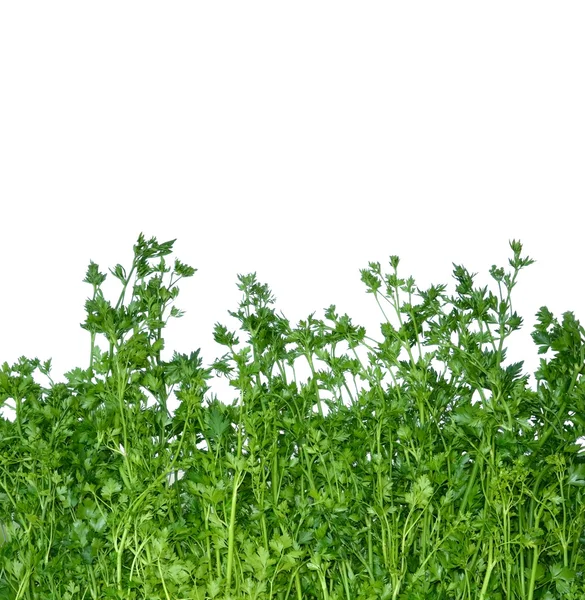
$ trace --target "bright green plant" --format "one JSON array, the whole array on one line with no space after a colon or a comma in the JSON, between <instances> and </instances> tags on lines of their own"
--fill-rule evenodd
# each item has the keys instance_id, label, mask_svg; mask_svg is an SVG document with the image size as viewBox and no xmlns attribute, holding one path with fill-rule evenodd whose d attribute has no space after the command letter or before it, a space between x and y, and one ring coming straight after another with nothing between
<instances>
[{"instance_id":1,"label":"bright green plant","mask_svg":"<svg viewBox=\"0 0 585 600\"><path fill-rule=\"evenodd\" d=\"M510 299L520 270L532 263L513 240L510 272L493 266L494 291L474 287L474 275L455 265L456 294L448 297L445 284L421 290L398 273L399 257L390 257L390 274L373 262L360 275L382 312L381 340L375 340L332 304L320 320L311 315L295 327L275 312L272 292L252 274L238 277L243 301L231 314L240 324L240 334L216 323L213 336L226 353L205 369L198 351L161 360L167 319L184 314L171 304L178 296L178 280L192 276L196 270L175 259L172 267L165 261L174 243L139 237L128 273L120 264L111 271L123 287L113 306L100 289L106 277L92 261L85 280L93 288L82 327L90 333L89 365L68 372L64 383L52 382L49 363L24 358L0 371L0 403L14 406L15 420L0 419L0 598L248 599L408 600L425 599L579 599L584 597L585 529L585 453L577 441L585 435L585 330L570 312L560 322L543 306L532 336L542 354L552 350L554 357L539 364L536 391L529 388L521 363L506 365L506 340L523 324ZM206 397L212 372L229 379L235 398ZM295 367L302 363L311 371L307 381L298 380ZM36 369L49 378L49 389L33 379ZM166 404L173 393L180 405L172 416Z\"/></svg>"}]
</instances>

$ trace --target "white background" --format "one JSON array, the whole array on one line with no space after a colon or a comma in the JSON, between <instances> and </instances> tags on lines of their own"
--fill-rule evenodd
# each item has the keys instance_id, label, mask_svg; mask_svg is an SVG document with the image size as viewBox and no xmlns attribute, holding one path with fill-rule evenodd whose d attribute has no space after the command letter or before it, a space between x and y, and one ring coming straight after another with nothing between
<instances>
[{"instance_id":1,"label":"white background","mask_svg":"<svg viewBox=\"0 0 585 600\"><path fill-rule=\"evenodd\" d=\"M88 367L89 334L80 328L91 287L82 282L91 259L104 271L120 262L128 268L139 232L162 241L175 239L175 257L199 269L193 278L184 281L176 304L187 313L168 327L164 357L201 348L206 365L224 352L213 340L213 324L237 325L226 312L238 305L237 274L255 273L277 296L276 308L294 325L315 310L318 319L332 303L379 340L381 313L360 280L359 269L376 260L387 266L389 254L401 256L401 272L424 289L432 283L447 283L453 293L452 263L465 265L485 286L490 265L507 266L510 239L519 239L536 263L521 272L513 306L525 319L524 328L510 339L509 360L524 360L527 372L536 370L540 358L530 336L538 308L546 304L559 318L565 310L585 318L583 217L585 146L585 9L582 2L293 2L117 2L13 2L0 5L0 362L14 363L20 355L52 360L55 381L74 366ZM111 297L115 301L120 291L112 275Z\"/></svg>"}]
</instances>

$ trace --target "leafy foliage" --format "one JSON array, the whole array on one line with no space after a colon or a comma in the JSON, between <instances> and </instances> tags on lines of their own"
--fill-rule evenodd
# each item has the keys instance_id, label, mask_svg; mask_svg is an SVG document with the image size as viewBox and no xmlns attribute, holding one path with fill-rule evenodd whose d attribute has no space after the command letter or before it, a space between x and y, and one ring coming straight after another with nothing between
<instances>
[{"instance_id":1,"label":"leafy foliage","mask_svg":"<svg viewBox=\"0 0 585 600\"><path fill-rule=\"evenodd\" d=\"M535 391L529 388L520 363L505 365L507 338L523 324L512 308L511 293L520 270L534 261L521 257L522 244L512 241L511 272L495 266L490 271L497 292L473 286L476 276L454 264L455 295L447 296L445 284L419 290L413 278L398 276L399 258L390 256L390 275L372 262L360 277L384 315L378 342L331 304L320 321L313 314L293 327L274 311L272 291L252 274L238 277L243 301L231 315L240 321L241 335L216 323L213 337L227 352L205 369L198 351L161 360L167 319L184 315L174 306L179 282L197 271L177 260L167 265L174 241L162 243L139 236L129 272L120 265L109 271L123 286L115 305L105 298L101 287L107 276L91 261L84 281L93 287L83 328L90 333L89 366L68 371L64 384L50 378L51 361L22 358L0 370L0 404L14 407L16 420L0 419L0 598L249 599L410 599L584 598L585 547L585 454L577 441L585 435L585 331L571 312L560 322L543 306L532 336L541 353L554 352L552 360L541 359ZM206 397L212 372L227 378L238 396L229 402ZM301 361L312 375L299 382L294 368ZM172 417L166 405L172 393L181 403ZM49 378L50 388L42 387L33 376L37 370Z\"/></svg>"}]
</instances>

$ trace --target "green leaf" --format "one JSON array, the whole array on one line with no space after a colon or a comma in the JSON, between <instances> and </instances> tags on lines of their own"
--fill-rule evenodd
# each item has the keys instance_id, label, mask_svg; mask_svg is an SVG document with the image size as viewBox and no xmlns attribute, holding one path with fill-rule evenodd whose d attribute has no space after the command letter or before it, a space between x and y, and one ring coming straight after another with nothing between
<instances>
[{"instance_id":1,"label":"green leaf","mask_svg":"<svg viewBox=\"0 0 585 600\"><path fill-rule=\"evenodd\" d=\"M425 475L421 475L413 484L411 492L407 492L405 495L405 501L413 507L423 508L427 506L433 494L433 488L429 478Z\"/></svg>"},{"instance_id":2,"label":"green leaf","mask_svg":"<svg viewBox=\"0 0 585 600\"><path fill-rule=\"evenodd\" d=\"M83 282L91 284L96 287L98 287L106 280L107 275L99 272L99 268L97 264L90 260L90 264L87 271L86 276L83 281Z\"/></svg>"},{"instance_id":3,"label":"green leaf","mask_svg":"<svg viewBox=\"0 0 585 600\"><path fill-rule=\"evenodd\" d=\"M183 263L177 259L175 259L174 268L175 273L183 277L187 278L193 276L197 271L197 269Z\"/></svg>"},{"instance_id":4,"label":"green leaf","mask_svg":"<svg viewBox=\"0 0 585 600\"><path fill-rule=\"evenodd\" d=\"M102 496L107 499L111 499L113 495L121 491L122 487L120 483L112 478L108 478L104 486L102 486L101 491Z\"/></svg>"},{"instance_id":5,"label":"green leaf","mask_svg":"<svg viewBox=\"0 0 585 600\"><path fill-rule=\"evenodd\" d=\"M580 464L576 465L572 465L569 469L568 474L568 479L567 483L570 485L582 487L585 486L585 464Z\"/></svg>"}]
</instances>

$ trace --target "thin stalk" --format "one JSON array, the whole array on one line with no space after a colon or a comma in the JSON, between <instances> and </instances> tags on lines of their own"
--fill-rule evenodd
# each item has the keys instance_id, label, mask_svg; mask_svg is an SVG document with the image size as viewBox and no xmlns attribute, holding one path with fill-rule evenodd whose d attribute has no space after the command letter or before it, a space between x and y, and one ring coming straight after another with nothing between
<instances>
[{"instance_id":1,"label":"thin stalk","mask_svg":"<svg viewBox=\"0 0 585 600\"><path fill-rule=\"evenodd\" d=\"M489 543L488 558L488 562L483 584L482 587L479 598L479 600L485 600L490 580L492 571L495 565L495 562L493 556L493 538L490 538Z\"/></svg>"},{"instance_id":2,"label":"thin stalk","mask_svg":"<svg viewBox=\"0 0 585 600\"><path fill-rule=\"evenodd\" d=\"M238 489L244 478L244 477L237 467L234 473L234 483L232 493L229 528L228 531L228 554L226 580L226 588L230 593L231 589L232 572L234 556L235 525ZM238 462L241 457L242 449L242 414L244 402L243 401L243 391L242 389L240 400L240 416L239 420L240 424L238 428L238 443L237 456Z\"/></svg>"},{"instance_id":3,"label":"thin stalk","mask_svg":"<svg viewBox=\"0 0 585 600\"><path fill-rule=\"evenodd\" d=\"M130 524L131 523L127 522L123 532L122 537L120 541L119 546L115 543L115 549L117 554L116 569L116 578L118 590L121 592L122 590L122 561L125 544L126 539L129 532Z\"/></svg>"},{"instance_id":4,"label":"thin stalk","mask_svg":"<svg viewBox=\"0 0 585 600\"><path fill-rule=\"evenodd\" d=\"M534 592L536 583L536 577L538 569L538 561L540 553L540 548L538 544L535 544L533 549L532 558L532 565L529 584L527 600L533 600L534 596ZM544 510L544 504L542 504L536 515L534 527L538 528L541 516Z\"/></svg>"}]
</instances>

